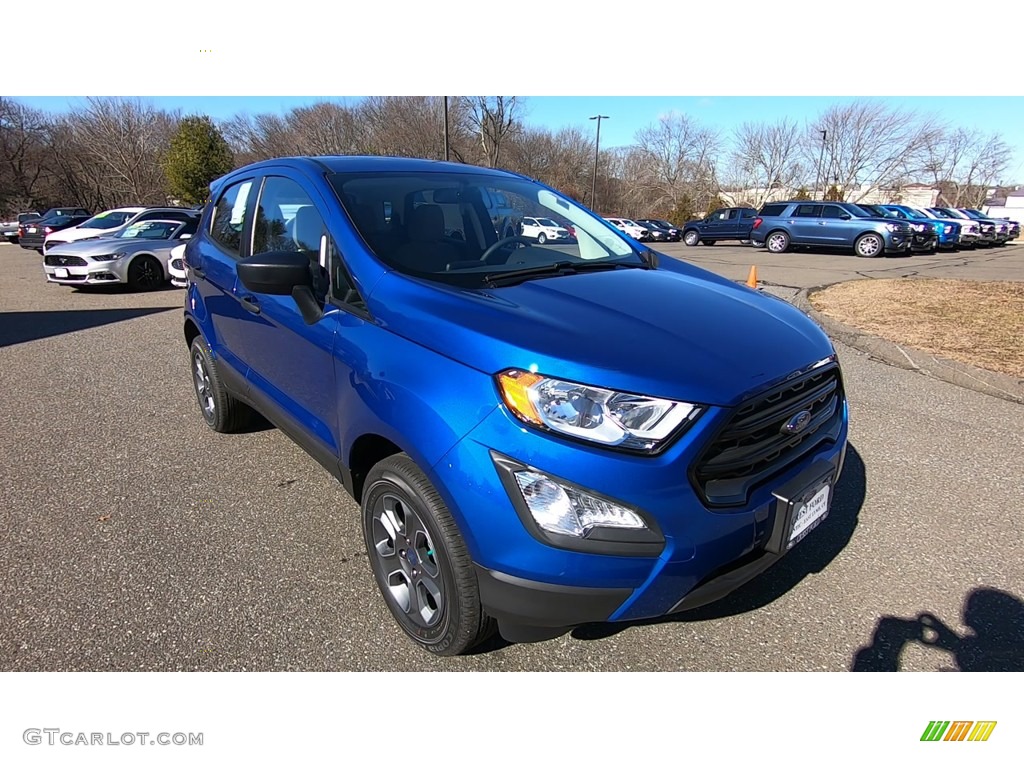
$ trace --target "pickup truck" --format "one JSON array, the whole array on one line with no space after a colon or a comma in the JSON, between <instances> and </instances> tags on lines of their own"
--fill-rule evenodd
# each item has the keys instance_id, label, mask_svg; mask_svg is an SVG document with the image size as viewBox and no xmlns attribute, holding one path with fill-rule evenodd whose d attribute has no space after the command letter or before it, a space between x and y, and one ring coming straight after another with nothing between
<instances>
[{"instance_id":1,"label":"pickup truck","mask_svg":"<svg viewBox=\"0 0 1024 768\"><path fill-rule=\"evenodd\" d=\"M682 240L688 246L694 246L698 244L711 245L720 240L732 240L749 241L750 234L757 212L754 208L740 207L728 207L715 210L702 219L684 223Z\"/></svg>"}]
</instances>

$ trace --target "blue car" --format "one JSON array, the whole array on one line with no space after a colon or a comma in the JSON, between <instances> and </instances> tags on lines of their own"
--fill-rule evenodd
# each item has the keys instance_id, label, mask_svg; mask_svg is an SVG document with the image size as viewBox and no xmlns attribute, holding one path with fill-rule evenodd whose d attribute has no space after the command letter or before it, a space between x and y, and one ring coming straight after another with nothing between
<instances>
[{"instance_id":1,"label":"blue car","mask_svg":"<svg viewBox=\"0 0 1024 768\"><path fill-rule=\"evenodd\" d=\"M838 201L791 201L766 203L753 220L750 237L754 247L764 247L772 253L783 253L793 246L836 248L852 251L857 257L876 258L892 253L901 254L907 251L912 241L912 232L908 223L889 216L880 216L851 203Z\"/></svg>"},{"instance_id":2,"label":"blue car","mask_svg":"<svg viewBox=\"0 0 1024 768\"><path fill-rule=\"evenodd\" d=\"M848 412L843 380L832 343L811 319L785 302L677 260L662 258L557 191L516 174L452 163L372 156L273 159L238 169L213 183L200 227L184 251L188 278L183 327L201 417L214 432L242 431L255 411L268 418L335 476L360 506L365 548L383 599L405 634L429 652L445 656L467 652L497 630L510 642L535 641L557 636L580 624L662 617L718 599L771 566L827 518L847 446ZM577 232L573 244L542 244L503 228L501 219L529 216L568 222ZM509 211L496 223L486 200L505 199ZM211 482L231 467L209 465Z\"/></svg>"},{"instance_id":3,"label":"blue car","mask_svg":"<svg viewBox=\"0 0 1024 768\"><path fill-rule=\"evenodd\" d=\"M898 218L908 221L913 232L911 249L917 251L929 251L937 249L953 250L959 246L961 228L959 224L952 222L942 222L929 217L909 206L897 204L887 204L874 206Z\"/></svg>"}]
</instances>

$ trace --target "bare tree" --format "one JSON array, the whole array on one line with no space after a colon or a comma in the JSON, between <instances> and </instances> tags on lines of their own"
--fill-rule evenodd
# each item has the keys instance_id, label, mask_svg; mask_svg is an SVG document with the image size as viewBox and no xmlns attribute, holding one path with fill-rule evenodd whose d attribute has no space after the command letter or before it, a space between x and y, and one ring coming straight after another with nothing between
<instances>
[{"instance_id":1,"label":"bare tree","mask_svg":"<svg viewBox=\"0 0 1024 768\"><path fill-rule=\"evenodd\" d=\"M86 108L67 118L73 138L82 150L94 160L101 169L104 183L112 199L126 203L142 204L166 202L166 184L161 165L161 161L177 123L177 117L137 99L103 98L88 98Z\"/></svg>"},{"instance_id":2,"label":"bare tree","mask_svg":"<svg viewBox=\"0 0 1024 768\"><path fill-rule=\"evenodd\" d=\"M942 138L929 146L925 168L932 182L940 188L940 202L953 207L979 207L984 204L988 189L996 184L1008 168L1012 154L1011 149L998 133L986 134L977 129L958 128L945 132Z\"/></svg>"},{"instance_id":3,"label":"bare tree","mask_svg":"<svg viewBox=\"0 0 1024 768\"><path fill-rule=\"evenodd\" d=\"M845 196L857 188L866 188L854 199L860 199L872 189L891 186L902 178L920 171L926 160L927 150L941 135L941 128L934 118L903 110L893 109L880 102L858 101L850 103L833 105L823 112L808 128L805 145L805 154L815 165L818 161L817 150L822 146L821 132L826 131L824 150L824 188L834 184Z\"/></svg>"},{"instance_id":4,"label":"bare tree","mask_svg":"<svg viewBox=\"0 0 1024 768\"><path fill-rule=\"evenodd\" d=\"M565 128L555 132L545 129L525 128L510 137L504 152L505 160L503 164L508 169L537 179L582 202L589 194L593 169L594 147L593 140L579 127Z\"/></svg>"},{"instance_id":5,"label":"bare tree","mask_svg":"<svg viewBox=\"0 0 1024 768\"><path fill-rule=\"evenodd\" d=\"M477 96L468 97L463 101L469 105L469 119L477 135L484 163L490 167L498 167L502 159L502 152L507 138L519 129L518 117L521 110L521 102L518 96L497 96L493 97Z\"/></svg>"},{"instance_id":6,"label":"bare tree","mask_svg":"<svg viewBox=\"0 0 1024 768\"><path fill-rule=\"evenodd\" d=\"M803 133L796 123L788 120L783 120L773 124L745 122L735 130L733 137L733 149L731 156L738 178L743 180L740 192L746 194L745 201L758 208L770 198L776 190L789 189L801 180L803 169L801 162Z\"/></svg>"},{"instance_id":7,"label":"bare tree","mask_svg":"<svg viewBox=\"0 0 1024 768\"><path fill-rule=\"evenodd\" d=\"M659 209L674 208L685 195L706 200L718 194L718 176L715 163L723 142L717 131L704 127L685 115L673 113L661 118L658 122L636 132L635 143L638 152L630 156L630 161L642 164L639 182L651 193L650 204Z\"/></svg>"},{"instance_id":8,"label":"bare tree","mask_svg":"<svg viewBox=\"0 0 1024 768\"><path fill-rule=\"evenodd\" d=\"M45 139L47 121L44 113L0 96L0 199L0 208L23 209L36 204L44 194L46 152Z\"/></svg>"}]
</instances>

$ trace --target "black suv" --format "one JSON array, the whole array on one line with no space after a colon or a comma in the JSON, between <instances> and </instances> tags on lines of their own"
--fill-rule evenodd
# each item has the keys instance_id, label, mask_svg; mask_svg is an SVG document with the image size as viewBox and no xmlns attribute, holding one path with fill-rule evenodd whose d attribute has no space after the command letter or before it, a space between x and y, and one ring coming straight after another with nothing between
<instances>
[{"instance_id":1,"label":"black suv","mask_svg":"<svg viewBox=\"0 0 1024 768\"><path fill-rule=\"evenodd\" d=\"M683 242L690 247L698 244L711 245L720 240L737 240L746 241L750 239L750 234L757 212L754 208L740 207L729 207L717 209L702 219L687 222L683 227Z\"/></svg>"},{"instance_id":2,"label":"black suv","mask_svg":"<svg viewBox=\"0 0 1024 768\"><path fill-rule=\"evenodd\" d=\"M652 232L659 230L665 233L664 237L656 238L670 242L677 242L681 240L682 236L682 231L667 221L654 219L637 219L636 222L647 229Z\"/></svg>"}]
</instances>

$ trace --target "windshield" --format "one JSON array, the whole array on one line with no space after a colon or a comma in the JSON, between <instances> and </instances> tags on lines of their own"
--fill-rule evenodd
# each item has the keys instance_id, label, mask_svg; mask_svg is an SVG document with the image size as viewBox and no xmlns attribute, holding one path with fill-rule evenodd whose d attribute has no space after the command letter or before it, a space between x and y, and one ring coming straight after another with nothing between
<instances>
[{"instance_id":1,"label":"windshield","mask_svg":"<svg viewBox=\"0 0 1024 768\"><path fill-rule=\"evenodd\" d=\"M624 236L565 197L526 179L471 172L377 172L332 174L329 179L363 241L384 262L401 273L468 287L481 287L491 282L488 278L506 272L564 263L600 262L636 266L645 264L637 250ZM532 217L545 226L574 227L575 241L539 244L535 236L523 237L523 217Z\"/></svg>"},{"instance_id":2,"label":"windshield","mask_svg":"<svg viewBox=\"0 0 1024 768\"><path fill-rule=\"evenodd\" d=\"M873 218L879 216L879 214L861 207L859 205L851 203L845 203L844 206L847 210L855 216Z\"/></svg>"},{"instance_id":3,"label":"windshield","mask_svg":"<svg viewBox=\"0 0 1024 768\"><path fill-rule=\"evenodd\" d=\"M88 228L103 229L114 229L123 225L135 214L131 212L109 212L92 217L81 224L80 227L84 229Z\"/></svg>"},{"instance_id":4,"label":"windshield","mask_svg":"<svg viewBox=\"0 0 1024 768\"><path fill-rule=\"evenodd\" d=\"M118 232L115 237L123 239L153 239L157 240L170 239L176 230L182 226L181 222L155 221L150 220L131 225Z\"/></svg>"}]
</instances>

